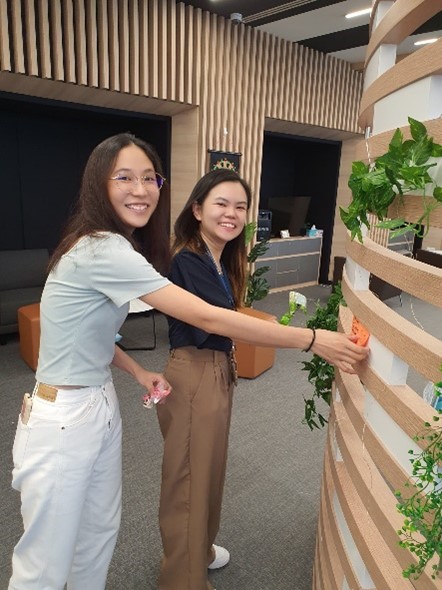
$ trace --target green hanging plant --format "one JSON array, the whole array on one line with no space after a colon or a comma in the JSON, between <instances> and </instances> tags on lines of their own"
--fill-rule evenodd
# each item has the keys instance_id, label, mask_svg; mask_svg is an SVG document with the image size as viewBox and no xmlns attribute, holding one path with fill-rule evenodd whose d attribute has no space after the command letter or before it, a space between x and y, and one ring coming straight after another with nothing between
<instances>
[{"instance_id":1,"label":"green hanging plant","mask_svg":"<svg viewBox=\"0 0 442 590\"><path fill-rule=\"evenodd\" d=\"M311 429L324 427L328 421L319 411L317 405L317 401L321 399L330 407L332 396L332 386L335 374L335 367L319 356L313 353L311 360L302 362L304 370L308 372L308 380L314 387L314 391L310 399L304 398L305 406L305 412L303 422ZM315 313L312 317L308 319L306 326L310 328L331 330L337 332L338 325L339 305L346 305L342 294L340 282L334 287L330 296L324 306L317 305Z\"/></svg>"},{"instance_id":2,"label":"green hanging plant","mask_svg":"<svg viewBox=\"0 0 442 590\"><path fill-rule=\"evenodd\" d=\"M417 579L421 575L428 563L436 555L439 561L432 566L431 578L436 579L442 573L442 426L438 424L442 415L441 405L442 387L442 380L433 386L437 414L433 416L433 425L426 421L424 425L425 431L413 438L417 442L421 440L427 443L425 448L419 454L410 449L412 469L412 476L405 484L406 489L411 490L411 496L405 497L400 491L394 492L398 500L397 511L405 517L403 527L397 531L400 538L400 546L415 554L418 560L417 564L413 563L403 570L404 578Z\"/></svg>"},{"instance_id":3,"label":"green hanging plant","mask_svg":"<svg viewBox=\"0 0 442 590\"><path fill-rule=\"evenodd\" d=\"M302 370L308 371L308 380L314 388L311 398L304 398L304 417L302 422L308 426L310 430L323 428L328 421L318 410L317 401L321 399L330 407L332 395L332 388L335 372L334 367L320 356L313 354L311 360L302 362ZM337 331L338 323L339 305L345 305L340 284L336 284L333 289L331 294L324 306L317 304L315 312L306 322L306 327L311 328ZM296 301L295 293L289 301L289 310L278 320L281 324L288 325L297 309L302 308L306 311L305 304L300 304L300 300Z\"/></svg>"},{"instance_id":4,"label":"green hanging plant","mask_svg":"<svg viewBox=\"0 0 442 590\"><path fill-rule=\"evenodd\" d=\"M428 170L439 163L433 159L442 158L442 145L433 142L433 138L429 137L424 124L410 117L408 121L412 138L404 141L403 135L400 129L396 129L386 153L367 165L360 160L353 163L348 185L352 192L352 200L348 208L340 208L341 219L351 234L351 239L357 238L362 243L362 226L369 228L368 213L376 214L380 221L378 227L392 230L392 237L404 234L410 231L420 236L425 235L429 229L429 222L432 211L442 205L442 189L429 174ZM423 213L415 223L410 223L401 218L385 220L389 208L397 196L401 199L408 193L422 192ZM425 234L420 233L422 225L426 227Z\"/></svg>"},{"instance_id":5,"label":"green hanging plant","mask_svg":"<svg viewBox=\"0 0 442 590\"><path fill-rule=\"evenodd\" d=\"M433 416L434 424L424 423L425 431L421 434L414 437L415 441L425 441L428 445L419 453L410 450L412 469L412 477L404 486L412 491L410 497L405 497L399 491L395 493L399 501L397 511L405 517L403 527L397 531L401 539L399 543L401 547L406 548L417 557L417 563L411 564L402 571L405 578L416 579L421 575L428 563L436 555L439 561L432 566L431 578L435 579L441 575L442 569L442 426L438 425L442 411L438 410L437 415ZM442 388L442 382L435 384L437 388Z\"/></svg>"}]
</instances>

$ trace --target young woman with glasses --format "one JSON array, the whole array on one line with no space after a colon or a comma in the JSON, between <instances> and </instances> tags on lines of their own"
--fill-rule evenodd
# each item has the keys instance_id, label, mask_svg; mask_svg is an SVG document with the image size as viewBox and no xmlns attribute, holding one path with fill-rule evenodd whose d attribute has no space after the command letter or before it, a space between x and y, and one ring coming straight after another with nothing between
<instances>
[{"instance_id":1,"label":"young woman with glasses","mask_svg":"<svg viewBox=\"0 0 442 590\"><path fill-rule=\"evenodd\" d=\"M43 588L78 590L103 590L118 532L121 510L121 421L110 369L111 364L131 374L151 394L157 385L169 392L169 381L160 374L147 371L115 345L115 337L127 314L130 300L137 298L164 313L205 332L275 347L308 348L312 340L312 330L281 326L238 314L226 305L214 306L173 284L156 271L154 266L164 270L169 245L166 231L167 193L159 192L163 184L161 164L154 148L130 134L124 133L106 139L93 150L85 167L77 207L50 262L50 270L41 301L41 341L35 388L30 401L25 403L19 418L13 451L13 486L20 491L24 533L14 549L13 571L8 590ZM365 358L367 351L343 334L318 330L311 350L345 371L353 373L352 364Z\"/></svg>"}]
</instances>

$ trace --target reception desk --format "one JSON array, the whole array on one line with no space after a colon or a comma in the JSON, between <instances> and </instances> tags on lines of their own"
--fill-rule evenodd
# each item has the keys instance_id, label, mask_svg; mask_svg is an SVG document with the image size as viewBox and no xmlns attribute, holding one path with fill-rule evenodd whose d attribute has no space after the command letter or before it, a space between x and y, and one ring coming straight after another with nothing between
<instances>
[{"instance_id":1,"label":"reception desk","mask_svg":"<svg viewBox=\"0 0 442 590\"><path fill-rule=\"evenodd\" d=\"M322 237L294 237L269 240L269 248L263 256L259 257L256 263L256 269L268 265L271 269L266 273L265 277L273 291L318 284L322 244Z\"/></svg>"}]
</instances>

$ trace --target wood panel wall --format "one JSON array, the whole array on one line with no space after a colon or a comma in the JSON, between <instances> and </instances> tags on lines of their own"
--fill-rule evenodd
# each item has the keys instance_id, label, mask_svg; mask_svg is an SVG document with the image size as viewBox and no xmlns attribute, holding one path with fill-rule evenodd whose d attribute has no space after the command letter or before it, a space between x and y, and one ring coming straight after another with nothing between
<instances>
[{"instance_id":1,"label":"wood panel wall","mask_svg":"<svg viewBox=\"0 0 442 590\"><path fill-rule=\"evenodd\" d=\"M413 439L425 430L425 423L435 424L432 419L436 412L422 397L422 390L415 390L409 384L409 373L414 375L413 384L441 381L442 341L438 335L432 335L431 317L438 318L442 307L442 269L419 262L388 249L386 231L373 229L362 242L346 240L347 257L342 284L343 293L347 306L340 309L340 329L349 333L353 317L357 317L370 332L370 357L354 376L337 371L326 445L313 580L313 590L434 590L442 588L442 577L432 580L430 567L439 561L434 557L419 579L404 579L402 571L417 560L415 555L399 546L398 530L403 526L404 517L397 512L395 489L409 497L412 491L404 486L411 474L409 451L418 452L429 442ZM440 41L432 48L428 47L405 58L374 80L369 80L362 97L360 123L376 129L377 107L385 97L389 97L391 109L395 110L395 101L407 101L408 115L413 116L417 106L407 89L418 80L442 71L442 56ZM441 0L396 0L373 31L367 54L366 66L374 59L380 59L377 50L383 43L398 44L442 8ZM370 289L371 273L405 292L403 307L425 301L428 316L426 326L419 325L419 312L412 307L411 320L406 320L407 314L397 312L394 305L380 300ZM390 130L373 135L366 141L356 140L355 159L367 161L384 153L396 127L393 123ZM418 218L422 199L420 195L409 195L391 206L389 214L412 222ZM436 142L442 143L442 122L427 115L424 122ZM442 227L442 209L438 208L431 217L431 231L440 232ZM405 115L400 125L405 136L410 137ZM435 96L419 96L418 101L430 105ZM375 0L374 7L384 9L383 0ZM436 88L428 83L429 93ZM441 165L436 177L441 178Z\"/></svg>"},{"instance_id":2,"label":"wood panel wall","mask_svg":"<svg viewBox=\"0 0 442 590\"><path fill-rule=\"evenodd\" d=\"M37 96L157 114L180 115L172 124L172 219L176 216L197 178L207 170L207 149L219 149L242 153L242 174L250 183L255 194L259 195L264 125L266 117L359 134L358 109L362 86L362 76L347 63L296 44L289 43L243 24L235 25L231 21L170 0L0 0L0 89ZM256 217L258 203L256 199L250 216ZM189 167L189 152L196 161ZM187 146L183 134L186 128L188 132Z\"/></svg>"}]
</instances>

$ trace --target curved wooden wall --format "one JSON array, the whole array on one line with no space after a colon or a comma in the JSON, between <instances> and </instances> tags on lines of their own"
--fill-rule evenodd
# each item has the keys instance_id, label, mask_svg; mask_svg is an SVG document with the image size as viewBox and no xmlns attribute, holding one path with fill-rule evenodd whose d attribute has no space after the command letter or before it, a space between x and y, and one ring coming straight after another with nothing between
<instances>
[{"instance_id":1,"label":"curved wooden wall","mask_svg":"<svg viewBox=\"0 0 442 590\"><path fill-rule=\"evenodd\" d=\"M172 116L172 207L179 211L196 179L207 170L207 149L219 149L242 153L242 173L250 182L255 194L259 194L264 126L267 117L340 130L357 134L361 132L357 120L363 78L349 64L307 48L281 40L255 29L170 0L0 0L0 90L82 103ZM253 217L258 206L255 201Z\"/></svg>"},{"instance_id":2,"label":"curved wooden wall","mask_svg":"<svg viewBox=\"0 0 442 590\"><path fill-rule=\"evenodd\" d=\"M405 319L369 291L369 278L372 273L414 297L428 303L437 315L442 307L442 270L403 256L381 245L385 236L375 231L361 243L347 240L347 257L342 284L347 307L340 309L340 328L349 333L354 315L370 330L370 357L355 376L337 372L326 446L314 570L313 590L375 589L380 590L434 590L442 588L442 578L432 580L429 566L418 580L407 580L401 575L404 568L416 561L415 555L399 547L397 531L403 526L403 517L397 512L395 490L410 494L404 485L410 475L409 449L418 450L423 443L412 438L423 431L425 422L431 422L435 411L406 383L410 368L428 381L441 381L442 341ZM361 103L360 125L376 129L377 104L382 99L410 86L422 78L442 71L442 46L440 41L394 64L376 78L366 81ZM397 0L373 28L366 63L378 58L383 43L399 43L442 8L440 0ZM390 129L376 133L358 145L356 158L367 161L385 152L396 125ZM404 205L395 202L390 209L392 217L401 216L410 221L417 220L421 196L405 196ZM426 116L424 123L437 142L442 143L442 121ZM431 225L435 228L442 228L442 210L438 208L432 216ZM406 119L400 124L405 136L410 136ZM381 0L374 2L377 11L384 8ZM411 99L409 116L413 116L414 105ZM429 100L430 96L419 96L422 101Z\"/></svg>"}]
</instances>

